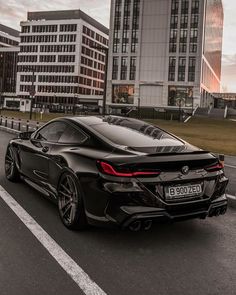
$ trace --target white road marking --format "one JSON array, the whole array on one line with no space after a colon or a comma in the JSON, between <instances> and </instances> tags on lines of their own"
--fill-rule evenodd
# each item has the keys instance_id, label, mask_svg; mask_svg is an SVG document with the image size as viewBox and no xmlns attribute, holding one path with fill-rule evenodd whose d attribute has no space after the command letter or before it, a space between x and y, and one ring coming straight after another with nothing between
<instances>
[{"instance_id":1,"label":"white road marking","mask_svg":"<svg viewBox=\"0 0 236 295\"><path fill-rule=\"evenodd\" d=\"M86 295L107 295L89 276L64 250L57 244L55 240L51 238L45 230L25 211L7 191L0 185L0 196L2 199L18 217L31 232L45 248L50 254L74 281Z\"/></svg>"},{"instance_id":2,"label":"white road marking","mask_svg":"<svg viewBox=\"0 0 236 295\"><path fill-rule=\"evenodd\" d=\"M236 166L229 165L225 164L225 167L236 169Z\"/></svg>"}]
</instances>

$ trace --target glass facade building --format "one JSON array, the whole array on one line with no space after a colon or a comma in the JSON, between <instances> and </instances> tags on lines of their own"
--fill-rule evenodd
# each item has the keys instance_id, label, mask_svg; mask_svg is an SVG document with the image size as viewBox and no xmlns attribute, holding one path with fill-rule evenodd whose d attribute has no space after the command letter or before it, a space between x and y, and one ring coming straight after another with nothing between
<instances>
[{"instance_id":1,"label":"glass facade building","mask_svg":"<svg viewBox=\"0 0 236 295\"><path fill-rule=\"evenodd\" d=\"M185 107L206 106L211 102L212 92L218 92L220 88L223 21L223 8L221 0L158 0L154 1L148 0L111 0L110 42L109 67L107 86L108 90L108 102L112 105L122 104L124 100L119 100L114 95L114 89L125 90L119 86L126 85L134 86L133 100L125 100L131 105L137 106L139 102L144 106L157 107L175 107L181 96Z\"/></svg>"}]
</instances>

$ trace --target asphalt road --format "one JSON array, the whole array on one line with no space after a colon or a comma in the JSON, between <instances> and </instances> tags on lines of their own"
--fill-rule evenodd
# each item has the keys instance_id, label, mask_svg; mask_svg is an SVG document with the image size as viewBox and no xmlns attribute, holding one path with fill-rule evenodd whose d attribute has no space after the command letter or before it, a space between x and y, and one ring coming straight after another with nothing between
<instances>
[{"instance_id":1,"label":"asphalt road","mask_svg":"<svg viewBox=\"0 0 236 295\"><path fill-rule=\"evenodd\" d=\"M56 207L49 201L24 183L14 184L7 181L4 176L3 165L5 151L8 140L13 136L0 130L0 184L34 219L95 282L106 294L117 295L201 295L236 294L236 249L235 245L236 237L236 210L230 207L227 214L221 217L204 220L195 220L172 224L156 224L150 231L134 233L126 231L91 228L84 232L75 232L67 230L61 223L58 216ZM0 295L70 294L84 294L81 290L4 202L0 197L0 236ZM236 172L234 168L226 167L226 172L232 181L229 190L230 194L235 194L235 176ZM233 159L227 159L226 163L233 166Z\"/></svg>"}]
</instances>

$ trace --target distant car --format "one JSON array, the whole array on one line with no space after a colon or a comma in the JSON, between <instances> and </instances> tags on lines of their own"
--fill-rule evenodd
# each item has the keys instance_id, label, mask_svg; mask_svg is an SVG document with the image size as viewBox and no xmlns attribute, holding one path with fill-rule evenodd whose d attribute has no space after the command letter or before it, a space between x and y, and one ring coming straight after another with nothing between
<instances>
[{"instance_id":1,"label":"distant car","mask_svg":"<svg viewBox=\"0 0 236 295\"><path fill-rule=\"evenodd\" d=\"M167 220L172 221L217 216L226 212L227 208L227 202L225 191L228 181L224 174L223 167L216 156L211 153L195 147L155 126L139 120L114 116L101 116L82 117L61 118L51 121L33 133L21 133L18 138L11 140L7 148L5 160L5 167L6 177L11 181L17 181L23 179L34 188L57 202L60 216L65 226L71 229L84 229L88 224L103 226L118 226L136 231L142 229L149 229L155 220Z\"/></svg>"}]
</instances>

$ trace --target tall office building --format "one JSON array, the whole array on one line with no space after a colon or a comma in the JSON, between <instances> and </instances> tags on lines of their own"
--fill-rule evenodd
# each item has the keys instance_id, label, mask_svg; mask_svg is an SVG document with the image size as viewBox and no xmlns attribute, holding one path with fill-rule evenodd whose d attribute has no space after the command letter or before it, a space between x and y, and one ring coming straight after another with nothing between
<instances>
[{"instance_id":1,"label":"tall office building","mask_svg":"<svg viewBox=\"0 0 236 295\"><path fill-rule=\"evenodd\" d=\"M110 40L109 71L107 86L108 90L108 104L115 106L124 105L137 106L139 102L141 106L160 107L175 107L181 99L182 105L187 107L204 106L211 104L212 93L220 91L223 18L223 8L221 0L111 0Z\"/></svg>"},{"instance_id":2,"label":"tall office building","mask_svg":"<svg viewBox=\"0 0 236 295\"><path fill-rule=\"evenodd\" d=\"M19 33L18 31L4 25L0 24L0 108L3 106L5 98L9 99L9 106L15 105L16 91L16 86L17 64L17 57L19 50L18 43L19 45Z\"/></svg>"},{"instance_id":3,"label":"tall office building","mask_svg":"<svg viewBox=\"0 0 236 295\"><path fill-rule=\"evenodd\" d=\"M71 108L76 104L85 102L97 104L102 97L104 86L105 54L99 47L108 47L108 29L98 22L80 10L69 10L67 11L57 11L29 12L27 21L21 22L21 33L20 50L18 63L17 86L17 94L22 100L22 104L29 102L30 94L35 94L35 103L38 105L48 107L54 106Z\"/></svg>"}]
</instances>

